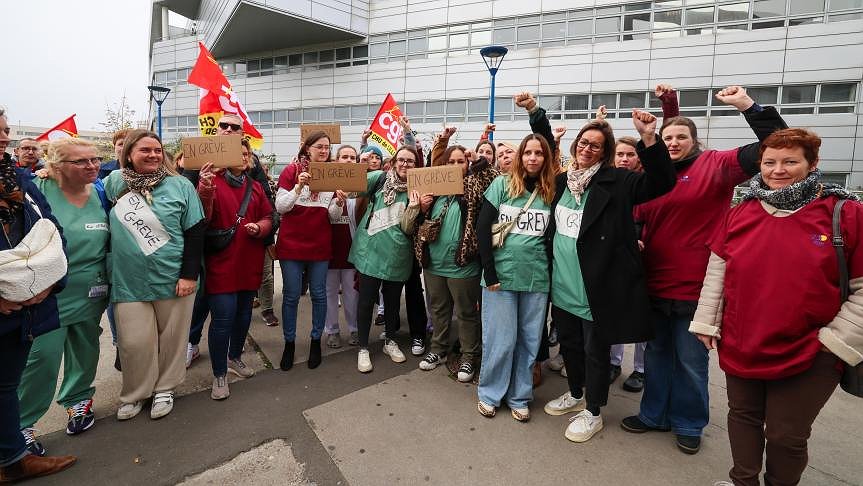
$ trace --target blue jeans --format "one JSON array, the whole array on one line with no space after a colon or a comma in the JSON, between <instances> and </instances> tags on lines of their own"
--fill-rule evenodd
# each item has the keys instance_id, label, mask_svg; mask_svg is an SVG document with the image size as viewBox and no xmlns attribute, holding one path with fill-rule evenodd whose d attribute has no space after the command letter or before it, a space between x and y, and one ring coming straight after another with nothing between
<instances>
[{"instance_id":1,"label":"blue jeans","mask_svg":"<svg viewBox=\"0 0 863 486\"><path fill-rule=\"evenodd\" d=\"M688 329L694 314L696 302L652 298L651 320L656 333L655 339L647 342L645 353L645 383L638 418L648 426L659 428L671 427L676 434L687 436L701 436L702 430L709 421L708 372L708 350Z\"/></svg>"},{"instance_id":2,"label":"blue jeans","mask_svg":"<svg viewBox=\"0 0 863 486\"><path fill-rule=\"evenodd\" d=\"M207 298L212 314L208 335L208 343L214 376L224 376L227 372L227 360L240 358L250 325L253 300L257 291L241 291L234 293L209 294Z\"/></svg>"},{"instance_id":3,"label":"blue jeans","mask_svg":"<svg viewBox=\"0 0 863 486\"><path fill-rule=\"evenodd\" d=\"M5 467L18 461L27 454L25 443L20 432L20 421L19 400L17 391L27 360L32 341L22 339L21 328L0 335L0 467Z\"/></svg>"},{"instance_id":4,"label":"blue jeans","mask_svg":"<svg viewBox=\"0 0 863 486\"><path fill-rule=\"evenodd\" d=\"M323 332L326 320L327 299L326 294L326 280L329 261L314 261L280 260L283 282L283 296L282 319L284 338L286 342L295 342L297 311L301 290L304 270L308 271L309 285L309 291L312 303L312 323L311 340L319 340Z\"/></svg>"},{"instance_id":5,"label":"blue jeans","mask_svg":"<svg viewBox=\"0 0 863 486\"><path fill-rule=\"evenodd\" d=\"M194 345L199 345L206 320L211 311L208 296L203 288L199 288L195 297L191 320L189 342Z\"/></svg>"},{"instance_id":6,"label":"blue jeans","mask_svg":"<svg viewBox=\"0 0 863 486\"><path fill-rule=\"evenodd\" d=\"M533 397L532 369L539 347L546 314L547 292L521 292L501 290L492 292L484 288L482 292L482 332L483 346L478 393L479 400L497 407L504 400L510 408L526 408Z\"/></svg>"}]
</instances>

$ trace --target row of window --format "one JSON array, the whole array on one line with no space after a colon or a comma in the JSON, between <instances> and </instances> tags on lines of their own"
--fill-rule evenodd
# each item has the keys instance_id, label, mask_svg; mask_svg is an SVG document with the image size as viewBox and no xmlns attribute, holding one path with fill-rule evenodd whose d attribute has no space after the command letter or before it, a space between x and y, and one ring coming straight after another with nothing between
<instances>
[{"instance_id":1,"label":"row of window","mask_svg":"<svg viewBox=\"0 0 863 486\"><path fill-rule=\"evenodd\" d=\"M824 83L795 85L750 87L746 90L759 104L776 106L782 114L809 114L854 113L858 94L858 83ZM651 92L633 91L629 92L554 95L542 95L538 101L547 111L550 119L586 119L592 117L598 106L605 105L611 118L630 118L632 108L646 108L659 115L660 102ZM314 107L284 110L252 111L248 113L257 128L277 128L296 127L302 123L335 122L344 125L367 126L378 109L378 105L353 105L332 107ZM407 102L401 105L403 111L413 123L482 122L488 119L488 98ZM737 110L715 101L714 94L719 88L681 90L678 94L681 115L693 117L718 116L737 116ZM495 118L499 121L528 118L525 111L515 106L511 97L495 98ZM198 125L197 116L167 116L163 119L164 127L178 131L196 130Z\"/></svg>"},{"instance_id":2,"label":"row of window","mask_svg":"<svg viewBox=\"0 0 863 486\"><path fill-rule=\"evenodd\" d=\"M706 0L655 0L616 6L582 9L505 18L466 24L418 29L371 36L368 44L261 58L221 62L222 71L230 78L268 76L293 72L329 69L375 63L476 54L480 48L493 44L519 49L623 41L636 39L678 37L685 35L703 35L733 31L792 26L804 24L863 19L863 0L723 0L718 2ZM161 85L184 83L189 73L189 68L154 72L154 83Z\"/></svg>"}]
</instances>

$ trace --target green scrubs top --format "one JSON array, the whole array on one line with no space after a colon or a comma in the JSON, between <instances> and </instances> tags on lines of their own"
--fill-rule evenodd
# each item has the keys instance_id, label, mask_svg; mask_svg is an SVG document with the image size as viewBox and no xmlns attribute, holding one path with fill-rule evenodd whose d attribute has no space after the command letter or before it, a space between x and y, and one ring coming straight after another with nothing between
<instances>
[{"instance_id":1,"label":"green scrubs top","mask_svg":"<svg viewBox=\"0 0 863 486\"><path fill-rule=\"evenodd\" d=\"M544 244L544 233L548 225L550 214L550 208L538 193L531 205L519 219L505 240L503 247L494 250L495 269L503 291L549 292L549 280L548 262ZM496 178L485 192L485 198L499 211L498 224L512 220L526 204L531 193L526 191L514 199L510 198L508 191L509 175L503 175ZM482 285L487 286L483 280Z\"/></svg>"},{"instance_id":2,"label":"green scrubs top","mask_svg":"<svg viewBox=\"0 0 863 486\"><path fill-rule=\"evenodd\" d=\"M389 281L405 281L411 276L413 255L412 241L402 231L400 224L401 217L408 205L408 196L406 192L398 193L392 205L386 206L382 187L376 194L374 205L368 208L358 225L348 259L358 271L367 276ZM368 186L367 193L374 189L379 177L386 177L386 172L375 171L368 174Z\"/></svg>"},{"instance_id":3,"label":"green scrubs top","mask_svg":"<svg viewBox=\"0 0 863 486\"><path fill-rule=\"evenodd\" d=\"M475 277L480 274L480 266L478 262L474 261L463 267L459 267L455 262L456 251L463 233L463 221L461 208L455 196L442 196L437 198L431 210L430 219L437 219L443 212L445 207L448 207L442 220L441 231L436 241L429 243L430 265L424 270L435 275L448 278L466 278Z\"/></svg>"},{"instance_id":4,"label":"green scrubs top","mask_svg":"<svg viewBox=\"0 0 863 486\"><path fill-rule=\"evenodd\" d=\"M566 188L555 209L556 231L553 238L553 265L551 298L554 305L574 315L586 320L593 321L577 250L577 240L580 229L585 205L590 191L584 191L580 205Z\"/></svg>"},{"instance_id":5,"label":"green scrubs top","mask_svg":"<svg viewBox=\"0 0 863 486\"><path fill-rule=\"evenodd\" d=\"M109 238L108 219L96 190L91 186L89 200L80 208L70 203L54 180L36 178L35 182L50 204L52 212L61 225L66 242L66 251L68 263L67 282L66 287L57 296L61 326L67 326L79 323L98 323L108 303L108 280L106 266Z\"/></svg>"},{"instance_id":6,"label":"green scrubs top","mask_svg":"<svg viewBox=\"0 0 863 486\"><path fill-rule=\"evenodd\" d=\"M140 193L126 192L127 187L122 177L122 170L111 173L105 180L106 196L117 203L110 213L111 243L112 249L109 266L112 284L111 302L146 302L174 298L182 260L184 241L183 233L203 219L202 205L194 186L183 176L168 176L153 189L151 206Z\"/></svg>"}]
</instances>

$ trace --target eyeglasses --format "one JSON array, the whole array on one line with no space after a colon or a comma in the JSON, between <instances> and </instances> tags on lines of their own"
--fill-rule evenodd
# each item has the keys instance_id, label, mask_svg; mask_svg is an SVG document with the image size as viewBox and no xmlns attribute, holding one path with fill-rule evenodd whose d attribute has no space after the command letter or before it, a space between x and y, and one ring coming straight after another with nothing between
<instances>
[{"instance_id":1,"label":"eyeglasses","mask_svg":"<svg viewBox=\"0 0 863 486\"><path fill-rule=\"evenodd\" d=\"M233 124L225 122L219 122L218 127L223 130L227 130L229 128L233 131L240 131L242 128L242 126L237 124Z\"/></svg>"},{"instance_id":2,"label":"eyeglasses","mask_svg":"<svg viewBox=\"0 0 863 486\"><path fill-rule=\"evenodd\" d=\"M28 151L37 152L39 151L39 147L25 146L21 147L18 147L18 150L21 151Z\"/></svg>"},{"instance_id":3,"label":"eyeglasses","mask_svg":"<svg viewBox=\"0 0 863 486\"><path fill-rule=\"evenodd\" d=\"M587 150L588 149L593 152L600 152L603 147L598 144L588 142L586 139L578 139L577 145L579 148Z\"/></svg>"},{"instance_id":4,"label":"eyeglasses","mask_svg":"<svg viewBox=\"0 0 863 486\"><path fill-rule=\"evenodd\" d=\"M400 158L396 158L396 160L397 164L406 165L415 165L416 161L413 159L407 159L399 157Z\"/></svg>"},{"instance_id":5,"label":"eyeglasses","mask_svg":"<svg viewBox=\"0 0 863 486\"><path fill-rule=\"evenodd\" d=\"M317 150L322 150L329 151L331 146L330 145L326 145L319 144L315 145L312 145L311 148L313 148Z\"/></svg>"},{"instance_id":6,"label":"eyeglasses","mask_svg":"<svg viewBox=\"0 0 863 486\"><path fill-rule=\"evenodd\" d=\"M73 164L78 167L84 167L90 165L96 165L96 166L100 165L102 161L102 157L96 157L92 158L86 158L75 160L66 160L62 162Z\"/></svg>"}]
</instances>

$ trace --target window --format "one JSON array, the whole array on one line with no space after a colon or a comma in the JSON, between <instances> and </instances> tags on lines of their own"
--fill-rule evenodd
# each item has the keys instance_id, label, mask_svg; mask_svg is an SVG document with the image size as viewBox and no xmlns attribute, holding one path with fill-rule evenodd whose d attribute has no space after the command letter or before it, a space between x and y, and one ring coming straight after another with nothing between
<instances>
[{"instance_id":1,"label":"window","mask_svg":"<svg viewBox=\"0 0 863 486\"><path fill-rule=\"evenodd\" d=\"M429 37L427 40L428 45L428 49L433 51L438 50L447 49L447 36L437 36L435 37Z\"/></svg>"},{"instance_id":2,"label":"window","mask_svg":"<svg viewBox=\"0 0 863 486\"><path fill-rule=\"evenodd\" d=\"M288 62L289 66L298 66L302 64L302 55L300 54L293 54L288 56Z\"/></svg>"},{"instance_id":3,"label":"window","mask_svg":"<svg viewBox=\"0 0 863 486\"><path fill-rule=\"evenodd\" d=\"M259 112L259 114L260 122L266 124L271 124L273 120L273 115L272 111L262 111L264 112Z\"/></svg>"},{"instance_id":4,"label":"window","mask_svg":"<svg viewBox=\"0 0 863 486\"><path fill-rule=\"evenodd\" d=\"M321 62L332 62L334 59L334 51L332 50L323 50L325 51L320 51L319 56L320 63Z\"/></svg>"},{"instance_id":5,"label":"window","mask_svg":"<svg viewBox=\"0 0 863 486\"><path fill-rule=\"evenodd\" d=\"M449 45L451 49L458 48L465 48L469 46L469 34L465 33L459 34L451 34L449 37Z\"/></svg>"},{"instance_id":6,"label":"window","mask_svg":"<svg viewBox=\"0 0 863 486\"><path fill-rule=\"evenodd\" d=\"M824 10L824 0L791 0L790 4L789 13L791 15L805 14L822 13Z\"/></svg>"},{"instance_id":7,"label":"window","mask_svg":"<svg viewBox=\"0 0 863 486\"><path fill-rule=\"evenodd\" d=\"M302 111L302 121L318 121L318 108L304 108Z\"/></svg>"},{"instance_id":8,"label":"window","mask_svg":"<svg viewBox=\"0 0 863 486\"><path fill-rule=\"evenodd\" d=\"M492 32L489 30L482 30L480 31L475 31L471 32L471 45L475 48L490 45L492 40Z\"/></svg>"},{"instance_id":9,"label":"window","mask_svg":"<svg viewBox=\"0 0 863 486\"><path fill-rule=\"evenodd\" d=\"M408 42L408 53L414 53L425 52L428 47L428 42L426 38L417 38L415 39L410 39Z\"/></svg>"},{"instance_id":10,"label":"window","mask_svg":"<svg viewBox=\"0 0 863 486\"><path fill-rule=\"evenodd\" d=\"M767 104L776 104L778 96L778 87L755 87L747 88L747 92L751 98L760 104L764 105Z\"/></svg>"},{"instance_id":11,"label":"window","mask_svg":"<svg viewBox=\"0 0 863 486\"><path fill-rule=\"evenodd\" d=\"M334 111L332 107L323 107L319 109L319 120L322 121L330 122L334 120Z\"/></svg>"},{"instance_id":12,"label":"window","mask_svg":"<svg viewBox=\"0 0 863 486\"><path fill-rule=\"evenodd\" d=\"M789 19L788 25L793 26L809 24L818 23L824 23L824 16L819 16L817 17L809 17L805 18Z\"/></svg>"},{"instance_id":13,"label":"window","mask_svg":"<svg viewBox=\"0 0 863 486\"><path fill-rule=\"evenodd\" d=\"M354 120L366 120L368 116L368 105L355 105L350 107L351 119Z\"/></svg>"},{"instance_id":14,"label":"window","mask_svg":"<svg viewBox=\"0 0 863 486\"><path fill-rule=\"evenodd\" d=\"M718 22L748 20L749 16L749 2L744 3L738 3L718 6Z\"/></svg>"},{"instance_id":15,"label":"window","mask_svg":"<svg viewBox=\"0 0 863 486\"><path fill-rule=\"evenodd\" d=\"M820 100L823 103L848 102L854 102L856 99L856 95L857 83L852 84L825 84L821 85Z\"/></svg>"},{"instance_id":16,"label":"window","mask_svg":"<svg viewBox=\"0 0 863 486\"><path fill-rule=\"evenodd\" d=\"M786 11L786 0L755 0L753 10L753 19L772 17L784 16Z\"/></svg>"},{"instance_id":17,"label":"window","mask_svg":"<svg viewBox=\"0 0 863 486\"><path fill-rule=\"evenodd\" d=\"M619 17L609 17L605 18L597 18L595 25L595 31L597 34L612 33L620 31L620 21Z\"/></svg>"},{"instance_id":18,"label":"window","mask_svg":"<svg viewBox=\"0 0 863 486\"><path fill-rule=\"evenodd\" d=\"M703 8L687 9L686 12L686 25L692 25L708 23L713 23L714 19L714 7L701 7Z\"/></svg>"},{"instance_id":19,"label":"window","mask_svg":"<svg viewBox=\"0 0 863 486\"><path fill-rule=\"evenodd\" d=\"M782 104L793 103L813 103L815 100L816 85L799 85L797 86L784 86L782 92Z\"/></svg>"},{"instance_id":20,"label":"window","mask_svg":"<svg viewBox=\"0 0 863 486\"><path fill-rule=\"evenodd\" d=\"M859 8L863 8L863 0L830 0L829 9L831 12L837 10Z\"/></svg>"},{"instance_id":21,"label":"window","mask_svg":"<svg viewBox=\"0 0 863 486\"><path fill-rule=\"evenodd\" d=\"M465 100L447 100L446 103L446 113L448 116L463 116L465 113Z\"/></svg>"},{"instance_id":22,"label":"window","mask_svg":"<svg viewBox=\"0 0 863 486\"><path fill-rule=\"evenodd\" d=\"M624 11L629 11L648 10L651 6L651 2L640 2L642 3L629 4L624 6Z\"/></svg>"},{"instance_id":23,"label":"window","mask_svg":"<svg viewBox=\"0 0 863 486\"><path fill-rule=\"evenodd\" d=\"M650 30L650 19L651 15L649 11L643 13L624 15L624 31Z\"/></svg>"},{"instance_id":24,"label":"window","mask_svg":"<svg viewBox=\"0 0 863 486\"><path fill-rule=\"evenodd\" d=\"M266 71L266 70L270 70L270 74L273 67L273 59L271 58L260 59L260 69Z\"/></svg>"},{"instance_id":25,"label":"window","mask_svg":"<svg viewBox=\"0 0 863 486\"><path fill-rule=\"evenodd\" d=\"M335 53L336 59L340 61L347 60L351 58L351 49L349 48L338 48L340 49L336 49Z\"/></svg>"},{"instance_id":26,"label":"window","mask_svg":"<svg viewBox=\"0 0 863 486\"><path fill-rule=\"evenodd\" d=\"M361 58L368 57L369 53L369 48L366 44L362 46L355 46L353 49L353 57L356 58Z\"/></svg>"},{"instance_id":27,"label":"window","mask_svg":"<svg viewBox=\"0 0 863 486\"><path fill-rule=\"evenodd\" d=\"M303 58L304 64L313 64L318 62L318 54L319 53L315 52L304 53Z\"/></svg>"},{"instance_id":28,"label":"window","mask_svg":"<svg viewBox=\"0 0 863 486\"><path fill-rule=\"evenodd\" d=\"M565 110L584 110L588 109L588 95L566 95L565 98L565 102L564 104Z\"/></svg>"},{"instance_id":29,"label":"window","mask_svg":"<svg viewBox=\"0 0 863 486\"><path fill-rule=\"evenodd\" d=\"M171 70L166 72L167 78L167 82L171 82L176 81L176 76L177 74L175 70Z\"/></svg>"},{"instance_id":30,"label":"window","mask_svg":"<svg viewBox=\"0 0 863 486\"><path fill-rule=\"evenodd\" d=\"M390 42L389 47L389 56L400 56L405 54L406 46L406 41L398 41Z\"/></svg>"},{"instance_id":31,"label":"window","mask_svg":"<svg viewBox=\"0 0 863 486\"><path fill-rule=\"evenodd\" d=\"M426 103L426 115L444 115L444 101L431 101Z\"/></svg>"},{"instance_id":32,"label":"window","mask_svg":"<svg viewBox=\"0 0 863 486\"><path fill-rule=\"evenodd\" d=\"M408 117L415 118L418 120L423 116L423 102L407 102L403 104L405 111L405 113Z\"/></svg>"},{"instance_id":33,"label":"window","mask_svg":"<svg viewBox=\"0 0 863 486\"><path fill-rule=\"evenodd\" d=\"M493 42L496 44L510 44L514 43L515 39L515 28L504 28L502 29L496 28L493 32Z\"/></svg>"},{"instance_id":34,"label":"window","mask_svg":"<svg viewBox=\"0 0 863 486\"><path fill-rule=\"evenodd\" d=\"M680 107L689 107L708 106L708 102L709 90L682 90L678 94Z\"/></svg>"},{"instance_id":35,"label":"window","mask_svg":"<svg viewBox=\"0 0 863 486\"><path fill-rule=\"evenodd\" d=\"M250 71L256 71L260 70L260 60L254 59L256 60L248 60L247 63L247 70Z\"/></svg>"},{"instance_id":36,"label":"window","mask_svg":"<svg viewBox=\"0 0 863 486\"><path fill-rule=\"evenodd\" d=\"M644 108L645 104L645 96L643 92L633 92L629 93L620 93L620 108L630 109L635 108Z\"/></svg>"},{"instance_id":37,"label":"window","mask_svg":"<svg viewBox=\"0 0 863 486\"><path fill-rule=\"evenodd\" d=\"M854 113L854 106L821 106L818 113L825 114L851 113Z\"/></svg>"},{"instance_id":38,"label":"window","mask_svg":"<svg viewBox=\"0 0 863 486\"><path fill-rule=\"evenodd\" d=\"M593 33L593 24L592 20L577 20L573 21L568 21L568 36L576 36L589 35Z\"/></svg>"},{"instance_id":39,"label":"window","mask_svg":"<svg viewBox=\"0 0 863 486\"><path fill-rule=\"evenodd\" d=\"M167 82L167 72L157 72L154 74L155 78L155 83L158 84L163 84ZM224 73L228 74L227 71Z\"/></svg>"},{"instance_id":40,"label":"window","mask_svg":"<svg viewBox=\"0 0 863 486\"><path fill-rule=\"evenodd\" d=\"M388 46L385 42L381 44L372 44L369 46L370 52L370 57L376 58L379 57L385 57L388 52Z\"/></svg>"},{"instance_id":41,"label":"window","mask_svg":"<svg viewBox=\"0 0 863 486\"><path fill-rule=\"evenodd\" d=\"M487 99L474 99L468 101L468 112L473 114L480 113L487 113L489 104Z\"/></svg>"},{"instance_id":42,"label":"window","mask_svg":"<svg viewBox=\"0 0 863 486\"><path fill-rule=\"evenodd\" d=\"M788 115L799 114L810 114L814 113L814 107L800 107L790 108L784 107L780 110L783 115L788 114Z\"/></svg>"},{"instance_id":43,"label":"window","mask_svg":"<svg viewBox=\"0 0 863 486\"><path fill-rule=\"evenodd\" d=\"M288 120L291 122L298 122L302 121L301 110L299 109L291 109L293 110L288 110Z\"/></svg>"},{"instance_id":44,"label":"window","mask_svg":"<svg viewBox=\"0 0 863 486\"><path fill-rule=\"evenodd\" d=\"M603 94L593 94L591 98L591 109L594 110L598 108L602 105L605 105L607 109L611 110L617 108L617 95L614 93L605 93Z\"/></svg>"},{"instance_id":45,"label":"window","mask_svg":"<svg viewBox=\"0 0 863 486\"><path fill-rule=\"evenodd\" d=\"M288 66L288 58L289 57L285 56L274 57L274 66L277 68L282 68Z\"/></svg>"},{"instance_id":46,"label":"window","mask_svg":"<svg viewBox=\"0 0 863 486\"><path fill-rule=\"evenodd\" d=\"M771 28L784 27L784 20L778 20L776 21L772 21L756 23L752 23L752 30L764 29Z\"/></svg>"},{"instance_id":47,"label":"window","mask_svg":"<svg viewBox=\"0 0 863 486\"><path fill-rule=\"evenodd\" d=\"M538 100L539 105L546 109L548 112L555 111L560 111L562 108L562 96L558 95L551 96L547 95L545 96L540 96Z\"/></svg>"},{"instance_id":48,"label":"window","mask_svg":"<svg viewBox=\"0 0 863 486\"><path fill-rule=\"evenodd\" d=\"M564 38L567 33L566 22L555 22L542 25L542 38L547 39Z\"/></svg>"},{"instance_id":49,"label":"window","mask_svg":"<svg viewBox=\"0 0 863 486\"><path fill-rule=\"evenodd\" d=\"M531 25L527 26L522 26L518 27L518 42L533 41L538 41L541 37L541 29L539 25Z\"/></svg>"},{"instance_id":50,"label":"window","mask_svg":"<svg viewBox=\"0 0 863 486\"><path fill-rule=\"evenodd\" d=\"M287 114L286 110L278 110L274 112L274 122L278 124L282 124L282 127L286 120Z\"/></svg>"},{"instance_id":51,"label":"window","mask_svg":"<svg viewBox=\"0 0 863 486\"><path fill-rule=\"evenodd\" d=\"M513 102L512 98L506 97L496 97L494 101L495 111L496 114L501 113L509 113L513 112Z\"/></svg>"},{"instance_id":52,"label":"window","mask_svg":"<svg viewBox=\"0 0 863 486\"><path fill-rule=\"evenodd\" d=\"M654 29L679 28L682 24L682 15L681 10L670 10L668 11L656 12L654 15Z\"/></svg>"}]
</instances>

